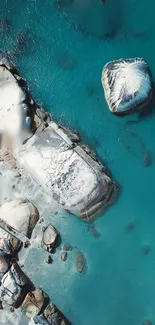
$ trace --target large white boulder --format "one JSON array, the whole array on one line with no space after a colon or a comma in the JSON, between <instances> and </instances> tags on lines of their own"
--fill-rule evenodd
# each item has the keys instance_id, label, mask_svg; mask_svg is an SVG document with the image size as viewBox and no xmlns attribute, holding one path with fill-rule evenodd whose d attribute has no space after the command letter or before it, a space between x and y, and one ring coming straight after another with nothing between
<instances>
[{"instance_id":1,"label":"large white boulder","mask_svg":"<svg viewBox=\"0 0 155 325\"><path fill-rule=\"evenodd\" d=\"M106 100L108 105L111 112L117 114L124 114L133 113L138 110L142 108L150 101L152 94L152 80L149 68L146 62L141 58L134 58L132 59L123 59L117 60L107 63L103 69L101 79L104 90Z\"/></svg>"},{"instance_id":2,"label":"large white boulder","mask_svg":"<svg viewBox=\"0 0 155 325\"><path fill-rule=\"evenodd\" d=\"M24 198L16 198L2 204L0 208L0 219L2 220L8 225L15 229L27 237L30 238L33 230L36 224L39 219L39 212L37 208L28 200Z\"/></svg>"}]
</instances>

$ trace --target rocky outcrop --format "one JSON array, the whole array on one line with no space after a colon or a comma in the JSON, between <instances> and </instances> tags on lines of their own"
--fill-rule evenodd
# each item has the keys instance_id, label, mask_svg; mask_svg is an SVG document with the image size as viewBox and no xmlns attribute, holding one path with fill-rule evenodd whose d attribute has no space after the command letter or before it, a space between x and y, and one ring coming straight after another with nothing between
<instances>
[{"instance_id":1,"label":"rocky outcrop","mask_svg":"<svg viewBox=\"0 0 155 325\"><path fill-rule=\"evenodd\" d=\"M3 231L4 237L0 238L0 282L1 280L0 289L0 298L1 308L6 304L10 306L10 311L13 312L15 308L21 307L22 312L29 318L31 318L29 325L35 324L50 325L56 324L65 325L69 325L69 322L56 306L52 302L50 305L50 300L47 294L40 288L36 288L31 281L23 271L17 262L17 253L19 248L21 248L21 240ZM25 199L14 199L4 203L1 207L0 215L2 216L4 224L7 223L9 233L10 231L10 224L11 224L17 236L21 232L26 236L30 235L38 219L39 213L35 206ZM55 228L50 225L44 229L43 239L45 245L54 245L58 235L58 233ZM28 223L31 231L28 231Z\"/></svg>"},{"instance_id":2,"label":"rocky outcrop","mask_svg":"<svg viewBox=\"0 0 155 325\"><path fill-rule=\"evenodd\" d=\"M11 152L16 161L16 168L22 167L44 190L48 194L53 196L54 200L60 204L60 206L72 214L74 214L87 221L95 217L106 209L111 204L115 201L118 192L116 184L108 175L105 168L99 161L97 157L88 146L82 144L79 135L74 131L51 120L51 116L42 109L40 110L31 98L27 91L25 103L26 107L21 106L20 109L26 112L26 120L31 130L34 134L31 138L27 135L22 146ZM8 61L2 59L0 65L1 83L6 82L2 72L4 69L8 79L13 86L14 91L18 93L25 94L25 87L23 88L23 81L16 71ZM6 85L5 92L11 93L10 98L13 99L11 88ZM11 106L11 117L14 114ZM7 123L6 129L9 127Z\"/></svg>"},{"instance_id":3,"label":"rocky outcrop","mask_svg":"<svg viewBox=\"0 0 155 325\"><path fill-rule=\"evenodd\" d=\"M152 79L151 74L149 68L147 64L143 59L139 58L134 58L132 59L125 59L117 60L107 63L103 69L101 79L104 90L106 100L110 110L113 114L123 115L136 112L136 111L141 109L148 104L151 99L152 95Z\"/></svg>"}]
</instances>

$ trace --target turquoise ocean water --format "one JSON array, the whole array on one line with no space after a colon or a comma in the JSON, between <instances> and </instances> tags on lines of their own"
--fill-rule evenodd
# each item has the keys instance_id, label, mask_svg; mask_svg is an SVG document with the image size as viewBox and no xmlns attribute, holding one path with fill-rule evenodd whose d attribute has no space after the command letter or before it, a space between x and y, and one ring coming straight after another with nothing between
<instances>
[{"instance_id":1,"label":"turquoise ocean water","mask_svg":"<svg viewBox=\"0 0 155 325\"><path fill-rule=\"evenodd\" d=\"M69 0L59 1L59 7L56 0L0 0L0 47L2 51L9 51L14 64L19 68L21 74L28 82L33 97L45 108L52 112L55 118L79 131L84 141L90 145L106 163L111 171L115 180L122 185L122 192L117 203L110 208L104 216L95 221L95 226L102 236L96 238L91 235L86 224L64 212L59 220L59 227L63 240L69 242L79 250L83 251L88 261L88 272L84 275L80 275L75 272L73 253L65 263L54 263L46 277L41 271L35 275L35 282L50 294L51 298L68 317L74 325L140 325L147 318L155 325L155 195L154 191L155 177L155 118L154 113L136 123L126 124L130 120L136 120L137 116L124 117L120 119L110 114L106 104L100 80L103 65L110 60L122 58L139 56L146 59L155 79L155 39L154 35L155 25L154 13L155 5L153 0L141 1L132 0L126 1L106 0L104 4L95 0L82 9L69 8ZM143 162L144 154L148 151L152 154L153 162L151 166L145 167Z\"/></svg>"}]
</instances>

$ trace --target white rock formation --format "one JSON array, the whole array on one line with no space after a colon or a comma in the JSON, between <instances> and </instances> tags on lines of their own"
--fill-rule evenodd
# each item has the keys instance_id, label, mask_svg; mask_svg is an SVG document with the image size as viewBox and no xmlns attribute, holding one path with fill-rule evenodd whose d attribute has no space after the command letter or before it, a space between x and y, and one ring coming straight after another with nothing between
<instances>
[{"instance_id":1,"label":"white rock formation","mask_svg":"<svg viewBox=\"0 0 155 325\"><path fill-rule=\"evenodd\" d=\"M29 120L27 124L27 112L28 108L25 103L26 99L26 95L22 89L19 85L17 81L7 68L3 65L3 61L6 62L3 59L0 63L0 122L1 120L0 127L0 134L4 136L5 141L9 144L10 148L18 146L22 144L26 139L32 135L30 131Z\"/></svg>"},{"instance_id":2,"label":"white rock formation","mask_svg":"<svg viewBox=\"0 0 155 325\"><path fill-rule=\"evenodd\" d=\"M30 238L33 230L36 224L39 219L39 212L37 208L28 200L23 198L17 198L4 203L0 208L0 219L6 222L6 224L12 227L29 238Z\"/></svg>"},{"instance_id":3,"label":"white rock formation","mask_svg":"<svg viewBox=\"0 0 155 325\"><path fill-rule=\"evenodd\" d=\"M111 111L116 114L125 114L133 112L143 107L150 101L152 94L152 81L148 65L143 59L139 58L134 58L132 59L123 59L110 62L103 68L101 81L104 89L105 95L106 100Z\"/></svg>"}]
</instances>

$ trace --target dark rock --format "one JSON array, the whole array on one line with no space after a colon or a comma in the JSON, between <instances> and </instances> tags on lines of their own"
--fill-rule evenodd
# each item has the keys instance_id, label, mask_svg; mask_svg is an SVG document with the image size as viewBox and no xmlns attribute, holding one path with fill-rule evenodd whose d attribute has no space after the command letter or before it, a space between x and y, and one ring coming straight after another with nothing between
<instances>
[{"instance_id":1,"label":"dark rock","mask_svg":"<svg viewBox=\"0 0 155 325\"><path fill-rule=\"evenodd\" d=\"M79 251L76 253L76 269L78 273L86 273L87 269L87 261L83 253Z\"/></svg>"},{"instance_id":2,"label":"dark rock","mask_svg":"<svg viewBox=\"0 0 155 325\"><path fill-rule=\"evenodd\" d=\"M131 231L135 229L135 221L130 221L126 226L126 230Z\"/></svg>"},{"instance_id":3,"label":"dark rock","mask_svg":"<svg viewBox=\"0 0 155 325\"><path fill-rule=\"evenodd\" d=\"M52 255L48 255L46 259L45 260L46 263L48 264L52 264L53 260L51 256Z\"/></svg>"},{"instance_id":4,"label":"dark rock","mask_svg":"<svg viewBox=\"0 0 155 325\"><path fill-rule=\"evenodd\" d=\"M151 164L152 166L153 160L152 156L150 152L148 152L144 155L143 162L144 162L144 166L149 167Z\"/></svg>"},{"instance_id":5,"label":"dark rock","mask_svg":"<svg viewBox=\"0 0 155 325\"><path fill-rule=\"evenodd\" d=\"M6 19L0 20L0 33L4 33L5 31L5 33L10 31L11 27L11 21L9 19L5 18Z\"/></svg>"},{"instance_id":6,"label":"dark rock","mask_svg":"<svg viewBox=\"0 0 155 325\"><path fill-rule=\"evenodd\" d=\"M11 306L10 308L10 312L14 313L13 312L15 311L14 307Z\"/></svg>"},{"instance_id":7,"label":"dark rock","mask_svg":"<svg viewBox=\"0 0 155 325\"><path fill-rule=\"evenodd\" d=\"M62 252L61 255L61 259L64 263L67 259L67 252Z\"/></svg>"},{"instance_id":8,"label":"dark rock","mask_svg":"<svg viewBox=\"0 0 155 325\"><path fill-rule=\"evenodd\" d=\"M88 230L92 235L94 237L100 237L101 235L101 233L96 230L94 224L88 224Z\"/></svg>"},{"instance_id":9,"label":"dark rock","mask_svg":"<svg viewBox=\"0 0 155 325\"><path fill-rule=\"evenodd\" d=\"M65 251L72 251L72 246L68 243L66 243L64 244L62 249Z\"/></svg>"},{"instance_id":10,"label":"dark rock","mask_svg":"<svg viewBox=\"0 0 155 325\"><path fill-rule=\"evenodd\" d=\"M76 65L76 61L75 60L69 53L65 52L59 52L61 53L57 53L55 57L55 60L59 67L63 68L65 70L72 70L74 69Z\"/></svg>"},{"instance_id":11,"label":"dark rock","mask_svg":"<svg viewBox=\"0 0 155 325\"><path fill-rule=\"evenodd\" d=\"M148 255L150 253L151 249L150 245L149 244L145 244L142 248L142 252L146 255Z\"/></svg>"},{"instance_id":12,"label":"dark rock","mask_svg":"<svg viewBox=\"0 0 155 325\"><path fill-rule=\"evenodd\" d=\"M152 325L152 324L149 320L145 320L143 324L144 325Z\"/></svg>"},{"instance_id":13,"label":"dark rock","mask_svg":"<svg viewBox=\"0 0 155 325\"><path fill-rule=\"evenodd\" d=\"M26 241L24 244L24 248L26 248L30 247L31 243L30 241Z\"/></svg>"}]
</instances>

